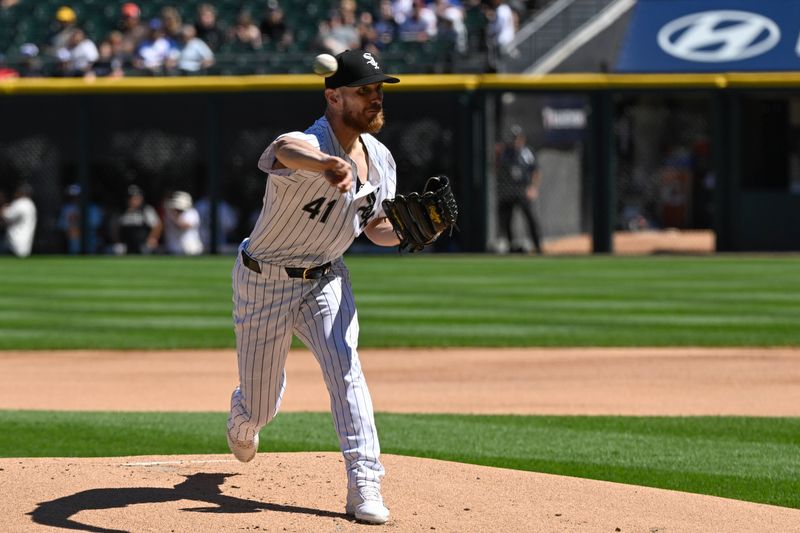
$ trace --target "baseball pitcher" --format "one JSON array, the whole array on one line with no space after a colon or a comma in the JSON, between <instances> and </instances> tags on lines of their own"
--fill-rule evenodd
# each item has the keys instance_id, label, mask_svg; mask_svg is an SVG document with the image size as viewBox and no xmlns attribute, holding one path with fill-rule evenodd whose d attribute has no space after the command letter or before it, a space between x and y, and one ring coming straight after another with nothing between
<instances>
[{"instance_id":1,"label":"baseball pitcher","mask_svg":"<svg viewBox=\"0 0 800 533\"><path fill-rule=\"evenodd\" d=\"M346 466L348 485L346 512L358 520L373 523L385 523L390 516L379 487L384 474L372 403L357 352L359 327L349 274L341 256L363 231L372 242L384 246L402 245L416 252L447 228L433 228L433 219L454 221L455 207L446 178L437 177L435 187L394 210L407 216L409 220L389 219L395 198L396 180L395 163L389 150L373 136L384 125L382 84L400 81L383 73L375 57L363 50L349 50L336 56L335 68L325 79L326 112L309 129L282 134L265 149L257 166L268 175L262 209L251 235L241 244L232 273L239 384L233 392L227 427L228 444L233 454L242 462L253 460L258 449L259 431L277 415L286 385L285 364L293 333L306 344L319 362L329 394L333 419ZM444 213L438 205L452 208Z\"/></svg>"}]
</instances>

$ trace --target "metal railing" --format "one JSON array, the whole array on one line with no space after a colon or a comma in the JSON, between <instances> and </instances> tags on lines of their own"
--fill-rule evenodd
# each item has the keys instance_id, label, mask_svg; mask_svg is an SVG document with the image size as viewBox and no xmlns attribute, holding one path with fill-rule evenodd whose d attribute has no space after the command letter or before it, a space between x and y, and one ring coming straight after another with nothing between
<instances>
[{"instance_id":1,"label":"metal railing","mask_svg":"<svg viewBox=\"0 0 800 533\"><path fill-rule=\"evenodd\" d=\"M571 34L585 24L615 0L556 0L517 32L514 39L510 44L506 54L501 63L501 72L522 72L539 61L549 52Z\"/></svg>"}]
</instances>

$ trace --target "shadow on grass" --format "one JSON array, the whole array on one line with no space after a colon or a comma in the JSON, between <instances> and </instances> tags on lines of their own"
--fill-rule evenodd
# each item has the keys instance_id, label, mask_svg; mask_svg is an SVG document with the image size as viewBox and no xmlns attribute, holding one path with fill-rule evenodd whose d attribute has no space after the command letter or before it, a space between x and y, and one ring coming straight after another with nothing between
<instances>
[{"instance_id":1,"label":"shadow on grass","mask_svg":"<svg viewBox=\"0 0 800 533\"><path fill-rule=\"evenodd\" d=\"M128 533L122 529L111 529L84 524L70 518L81 511L120 508L135 504L162 503L171 501L192 500L210 503L209 507L180 509L185 512L229 513L249 513L267 511L307 514L316 516L349 519L345 514L297 506L283 505L250 500L223 495L220 487L227 477L231 477L238 474L212 473L200 473L186 476L186 480L170 488L154 488L148 487L91 489L50 501L39 503L36 509L29 513L35 523L59 528L102 533Z\"/></svg>"}]
</instances>

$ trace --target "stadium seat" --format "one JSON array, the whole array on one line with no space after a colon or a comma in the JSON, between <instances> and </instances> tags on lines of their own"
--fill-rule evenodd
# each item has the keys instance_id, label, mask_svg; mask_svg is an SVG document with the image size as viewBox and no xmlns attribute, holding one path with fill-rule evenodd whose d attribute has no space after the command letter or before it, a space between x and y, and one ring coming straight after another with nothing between
<instances>
[{"instance_id":1,"label":"stadium seat","mask_svg":"<svg viewBox=\"0 0 800 533\"><path fill-rule=\"evenodd\" d=\"M23 0L9 9L0 10L0 53L13 54L22 43L33 42L44 51L53 28L55 14L59 7L67 4L76 12L79 24L96 43L104 39L119 21L121 5L125 0L110 2L103 0ZM254 72L306 72L308 67L296 58L308 59L309 54L318 53L316 40L320 21L329 16L331 10L339 6L339 0L314 0L306 2L279 0L287 25L295 37L288 50L276 51L273 43L266 42L262 50L256 51L233 44L225 44L218 51L218 65L214 72L250 70ZM447 72L453 64L463 65L463 58L453 57L452 44L433 41L425 44L396 42L383 52L384 61L395 72ZM135 0L141 9L144 22L158 17L165 6L177 7L184 24L192 24L195 19L197 6L205 1L209 1L217 10L217 17L221 27L231 27L242 7L249 9L257 25L262 21L268 4L265 0ZM468 11L467 28L476 32L485 24L475 9ZM356 0L358 12L366 10L375 11L380 3L375 0ZM239 55L236 59L225 57L232 54Z\"/></svg>"}]
</instances>

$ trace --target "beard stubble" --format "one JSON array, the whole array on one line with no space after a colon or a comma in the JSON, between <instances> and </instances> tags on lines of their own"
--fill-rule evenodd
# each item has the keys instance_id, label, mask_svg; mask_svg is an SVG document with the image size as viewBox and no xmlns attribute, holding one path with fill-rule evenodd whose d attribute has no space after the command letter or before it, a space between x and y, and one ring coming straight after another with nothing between
<instances>
[{"instance_id":1,"label":"beard stubble","mask_svg":"<svg viewBox=\"0 0 800 533\"><path fill-rule=\"evenodd\" d=\"M345 125L361 133L366 133L375 134L379 132L384 125L385 121L384 113L382 109L370 120L364 118L356 117L346 109L342 117Z\"/></svg>"}]
</instances>

